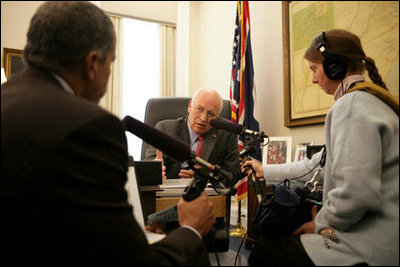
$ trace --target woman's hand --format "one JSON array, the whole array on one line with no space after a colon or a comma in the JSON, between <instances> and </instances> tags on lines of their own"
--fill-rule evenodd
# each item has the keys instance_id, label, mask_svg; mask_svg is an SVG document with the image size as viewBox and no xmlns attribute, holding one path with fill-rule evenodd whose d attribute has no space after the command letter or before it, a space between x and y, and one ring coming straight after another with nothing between
<instances>
[{"instance_id":1,"label":"woman's hand","mask_svg":"<svg viewBox=\"0 0 400 267\"><path fill-rule=\"evenodd\" d=\"M262 163L254 159L246 161L242 164L241 165L241 170L244 174L245 173L248 171L248 168L253 168L248 172L248 176L249 175L254 171L257 178L263 178L264 176Z\"/></svg>"}]
</instances>

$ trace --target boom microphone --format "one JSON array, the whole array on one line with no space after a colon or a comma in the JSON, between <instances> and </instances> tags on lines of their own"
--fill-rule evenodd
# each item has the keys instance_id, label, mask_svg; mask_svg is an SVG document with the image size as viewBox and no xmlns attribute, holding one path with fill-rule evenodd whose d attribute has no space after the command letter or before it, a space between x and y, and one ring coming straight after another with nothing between
<instances>
[{"instance_id":1,"label":"boom microphone","mask_svg":"<svg viewBox=\"0 0 400 267\"><path fill-rule=\"evenodd\" d=\"M190 159L192 153L190 147L186 144L179 140L162 132L159 130L136 119L129 116L125 116L122 121L124 125L126 130L132 133L151 145L180 161L184 161Z\"/></svg>"},{"instance_id":2,"label":"boom microphone","mask_svg":"<svg viewBox=\"0 0 400 267\"><path fill-rule=\"evenodd\" d=\"M242 125L234 123L226 119L220 118L216 119L212 119L210 122L211 126L224 130L229 132L234 133L239 135L242 134L243 130L245 127Z\"/></svg>"},{"instance_id":3,"label":"boom microphone","mask_svg":"<svg viewBox=\"0 0 400 267\"><path fill-rule=\"evenodd\" d=\"M155 147L179 161L185 161L191 159L196 163L204 167L208 170L216 174L222 169L216 165L213 165L197 156L191 151L190 146L184 143L180 140L173 137L165 133L130 116L125 116L122 121L124 125L126 130L132 133L151 145Z\"/></svg>"},{"instance_id":4,"label":"boom microphone","mask_svg":"<svg viewBox=\"0 0 400 267\"><path fill-rule=\"evenodd\" d=\"M238 124L234 123L229 120L221 118L217 118L219 119L212 119L210 122L211 126L236 134L241 135L245 134L257 136L259 135L264 138L268 138L268 136L263 132L258 132L247 129L245 126Z\"/></svg>"}]
</instances>

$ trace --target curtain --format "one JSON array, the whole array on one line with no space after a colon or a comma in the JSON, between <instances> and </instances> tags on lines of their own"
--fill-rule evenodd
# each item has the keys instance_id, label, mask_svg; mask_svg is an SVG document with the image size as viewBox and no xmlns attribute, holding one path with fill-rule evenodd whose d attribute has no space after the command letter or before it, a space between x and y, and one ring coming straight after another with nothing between
<instances>
[{"instance_id":1,"label":"curtain","mask_svg":"<svg viewBox=\"0 0 400 267\"><path fill-rule=\"evenodd\" d=\"M161 48L160 59L160 65L161 70L160 73L161 77L160 96L164 97L171 96L175 96L175 58L176 36L176 27L168 25L160 25L160 36L161 40L160 44Z\"/></svg>"},{"instance_id":2,"label":"curtain","mask_svg":"<svg viewBox=\"0 0 400 267\"><path fill-rule=\"evenodd\" d=\"M99 105L110 112L119 117L122 118L122 98L123 64L123 28L122 17L112 15L108 14L114 25L117 43L116 48L116 58L114 62L111 66L111 71L108 83L108 89L106 93L100 101ZM161 50L160 53L160 73L161 77L160 82L160 96L174 96L175 84L175 60L176 38L176 27L169 25L160 25Z\"/></svg>"},{"instance_id":3,"label":"curtain","mask_svg":"<svg viewBox=\"0 0 400 267\"><path fill-rule=\"evenodd\" d=\"M114 25L115 32L116 36L116 56L115 60L111 66L110 75L108 83L108 89L106 93L100 101L99 105L105 109L109 111L118 117L122 119L122 89L123 67L123 49L122 18L120 17L109 15L110 18Z\"/></svg>"}]
</instances>

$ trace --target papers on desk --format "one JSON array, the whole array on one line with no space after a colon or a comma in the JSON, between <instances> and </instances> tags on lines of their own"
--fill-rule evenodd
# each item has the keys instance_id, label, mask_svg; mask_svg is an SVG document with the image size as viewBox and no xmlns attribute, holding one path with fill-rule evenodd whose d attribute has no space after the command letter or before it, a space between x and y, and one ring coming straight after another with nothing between
<instances>
[{"instance_id":1,"label":"papers on desk","mask_svg":"<svg viewBox=\"0 0 400 267\"><path fill-rule=\"evenodd\" d=\"M167 235L163 234L159 234L145 230L145 234L149 244L152 244L157 242L164 238Z\"/></svg>"},{"instance_id":2,"label":"papers on desk","mask_svg":"<svg viewBox=\"0 0 400 267\"><path fill-rule=\"evenodd\" d=\"M172 189L183 188L183 189L193 181L193 178L179 178L175 179L168 179L164 180L160 186L161 189Z\"/></svg>"},{"instance_id":3,"label":"papers on desk","mask_svg":"<svg viewBox=\"0 0 400 267\"><path fill-rule=\"evenodd\" d=\"M127 177L127 181L125 185L125 189L127 190L128 196L128 203L132 205L133 213L134 216L136 220L143 230L145 228L144 213L143 214L142 203L141 198L137 182L137 178L135 172L135 170L133 166L128 167Z\"/></svg>"},{"instance_id":4,"label":"papers on desk","mask_svg":"<svg viewBox=\"0 0 400 267\"><path fill-rule=\"evenodd\" d=\"M159 234L148 231L145 228L145 224L140 193L138 188L137 179L135 172L134 167L130 166L127 173L127 182L125 186L128 193L128 203L132 205L133 210L133 214L136 220L144 232L149 244L152 244L162 239L167 235L163 234Z\"/></svg>"},{"instance_id":5,"label":"papers on desk","mask_svg":"<svg viewBox=\"0 0 400 267\"><path fill-rule=\"evenodd\" d=\"M156 192L156 197L180 197L186 187L187 186L192 182L193 178L178 178L176 179L167 179L163 181L163 183L159 186L162 190ZM209 182L204 192L208 195L217 195L217 194L213 188L212 188L210 183Z\"/></svg>"}]
</instances>

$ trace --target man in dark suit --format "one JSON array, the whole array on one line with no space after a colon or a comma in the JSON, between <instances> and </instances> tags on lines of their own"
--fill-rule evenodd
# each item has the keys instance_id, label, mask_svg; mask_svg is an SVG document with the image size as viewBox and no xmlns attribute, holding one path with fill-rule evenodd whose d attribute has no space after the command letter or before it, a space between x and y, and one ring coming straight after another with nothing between
<instances>
[{"instance_id":1,"label":"man in dark suit","mask_svg":"<svg viewBox=\"0 0 400 267\"><path fill-rule=\"evenodd\" d=\"M217 164L223 169L228 171L231 176L230 180L233 184L237 182L240 176L240 167L237 140L237 136L226 131L213 128L210 124L210 119L217 119L222 109L223 100L216 90L210 89L199 89L193 96L188 106L188 115L184 117L175 119L165 120L156 123L155 127L168 134L177 138L190 145L193 151L203 159L213 164ZM169 155L163 154L162 158L165 168L166 174L166 178L170 179L179 178L192 178L195 172L185 166L185 162L179 162ZM146 159L160 158L160 153L153 147L149 147L146 152ZM203 146L199 155L198 147ZM200 139L204 140L202 145Z\"/></svg>"},{"instance_id":2,"label":"man in dark suit","mask_svg":"<svg viewBox=\"0 0 400 267\"><path fill-rule=\"evenodd\" d=\"M45 2L36 12L31 21L27 36L27 44L24 50L25 69L12 77L1 87L1 201L2 217L1 222L2 262L7 266L13 265L92 266L104 265L111 266L172 265L210 265L207 251L201 236L207 233L215 221L212 205L204 194L191 202L180 200L178 207L180 227L155 244L149 245L145 235L133 216L132 207L128 204L125 186L127 179L128 157L125 133L121 121L115 116L99 107L97 103L105 93L111 64L115 57L115 36L112 23L102 10L88 2Z\"/></svg>"}]
</instances>

